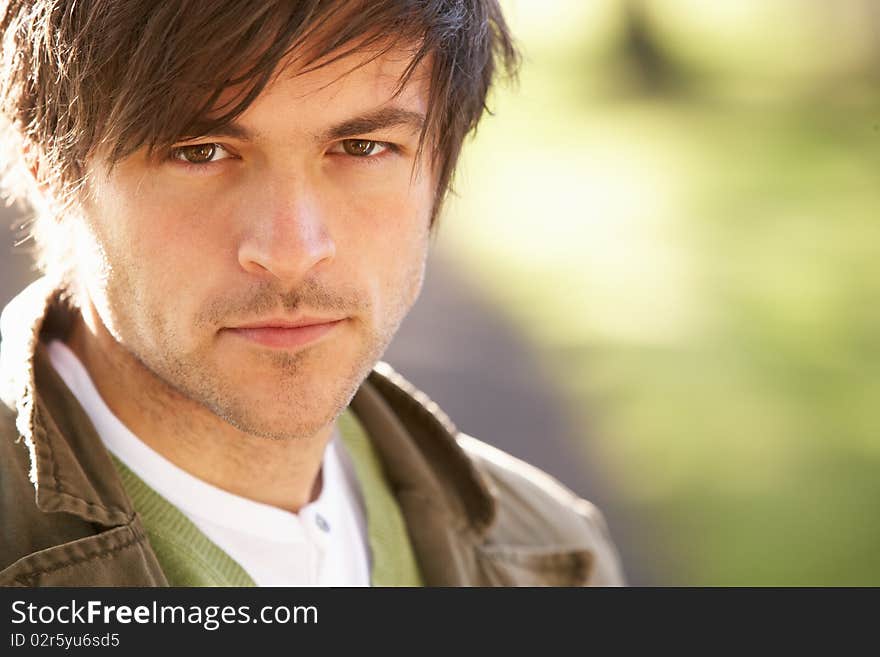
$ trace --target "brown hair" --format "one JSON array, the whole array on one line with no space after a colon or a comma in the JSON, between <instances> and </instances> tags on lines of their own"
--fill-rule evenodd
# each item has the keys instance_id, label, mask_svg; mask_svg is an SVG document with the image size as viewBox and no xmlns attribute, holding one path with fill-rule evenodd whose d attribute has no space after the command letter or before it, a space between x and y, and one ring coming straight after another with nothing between
<instances>
[{"instance_id":1,"label":"brown hair","mask_svg":"<svg viewBox=\"0 0 880 657\"><path fill-rule=\"evenodd\" d=\"M332 52L334 61L361 49L379 55L397 47L410 47L414 55L397 88L401 90L420 62L430 57L430 87L427 117L418 148L430 147L437 178L434 218L446 193L465 136L475 128L485 108L486 97L500 63L512 76L519 60L497 0L267 0L258 2L210 0L9 0L0 2L0 165L5 166L4 186L12 199L30 201L37 214L33 231L44 269L54 230L39 231L40 221L57 222L84 183L85 162L97 152L106 153L111 166L144 146L152 152L184 139L208 133L242 114L260 93L283 58L294 51L303 67L324 65ZM39 161L40 176L56 206L39 208L40 198L25 172ZM223 91L235 88L235 97L220 108L215 107Z\"/></svg>"}]
</instances>

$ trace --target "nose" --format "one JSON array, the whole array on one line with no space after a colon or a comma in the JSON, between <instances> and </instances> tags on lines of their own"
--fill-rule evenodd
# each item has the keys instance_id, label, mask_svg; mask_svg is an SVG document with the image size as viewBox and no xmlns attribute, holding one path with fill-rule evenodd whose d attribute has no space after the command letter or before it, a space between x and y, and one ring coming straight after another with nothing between
<instances>
[{"instance_id":1,"label":"nose","mask_svg":"<svg viewBox=\"0 0 880 657\"><path fill-rule=\"evenodd\" d=\"M298 189L289 189L279 193L264 187L266 194L259 202L253 204L251 211L245 219L247 227L238 247L238 258L240 266L249 273L266 278L275 278L286 287L292 288L297 286L317 268L329 262L335 257L336 247L324 218L322 208L300 185Z\"/></svg>"}]
</instances>

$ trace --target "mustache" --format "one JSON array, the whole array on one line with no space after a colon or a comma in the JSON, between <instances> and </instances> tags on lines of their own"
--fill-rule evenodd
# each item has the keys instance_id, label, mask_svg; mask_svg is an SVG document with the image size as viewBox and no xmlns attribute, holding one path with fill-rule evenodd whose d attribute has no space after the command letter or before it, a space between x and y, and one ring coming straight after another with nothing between
<instances>
[{"instance_id":1,"label":"mustache","mask_svg":"<svg viewBox=\"0 0 880 657\"><path fill-rule=\"evenodd\" d=\"M310 279L297 288L290 290L281 290L272 282L260 283L244 291L225 294L210 300L196 317L196 324L200 326L214 326L255 319L277 313L279 309L290 316L299 312L334 315L349 315L366 307L363 295L354 289L331 290Z\"/></svg>"}]
</instances>

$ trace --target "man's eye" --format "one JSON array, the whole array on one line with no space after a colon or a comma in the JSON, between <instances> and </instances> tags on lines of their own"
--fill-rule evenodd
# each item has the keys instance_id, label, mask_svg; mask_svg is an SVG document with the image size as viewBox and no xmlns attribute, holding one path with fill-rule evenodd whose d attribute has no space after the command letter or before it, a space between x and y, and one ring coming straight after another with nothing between
<instances>
[{"instance_id":1,"label":"man's eye","mask_svg":"<svg viewBox=\"0 0 880 657\"><path fill-rule=\"evenodd\" d=\"M172 150L172 157L173 159L193 164L202 164L219 160L229 157L229 153L220 144L209 143L199 144L177 147Z\"/></svg>"},{"instance_id":2,"label":"man's eye","mask_svg":"<svg viewBox=\"0 0 880 657\"><path fill-rule=\"evenodd\" d=\"M342 141L343 150L346 154L358 157L365 157L374 156L388 149L388 145L382 142L370 140L356 139L347 139Z\"/></svg>"}]
</instances>

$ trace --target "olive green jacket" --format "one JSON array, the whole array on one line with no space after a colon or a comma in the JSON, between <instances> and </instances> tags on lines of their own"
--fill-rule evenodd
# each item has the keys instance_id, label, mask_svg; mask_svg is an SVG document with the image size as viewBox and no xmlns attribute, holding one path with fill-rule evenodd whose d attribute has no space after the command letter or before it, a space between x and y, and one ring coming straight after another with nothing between
<instances>
[{"instance_id":1,"label":"olive green jacket","mask_svg":"<svg viewBox=\"0 0 880 657\"><path fill-rule=\"evenodd\" d=\"M380 363L361 386L351 406L376 446L390 485L401 508L425 584L436 586L468 586L613 585L623 583L620 567L600 512L544 473L454 429L445 414L386 365ZM167 586L166 579L107 452L82 408L51 366L44 345L49 337L64 337L73 316L45 278L22 292L3 312L0 363L0 577L0 586Z\"/></svg>"}]
</instances>

